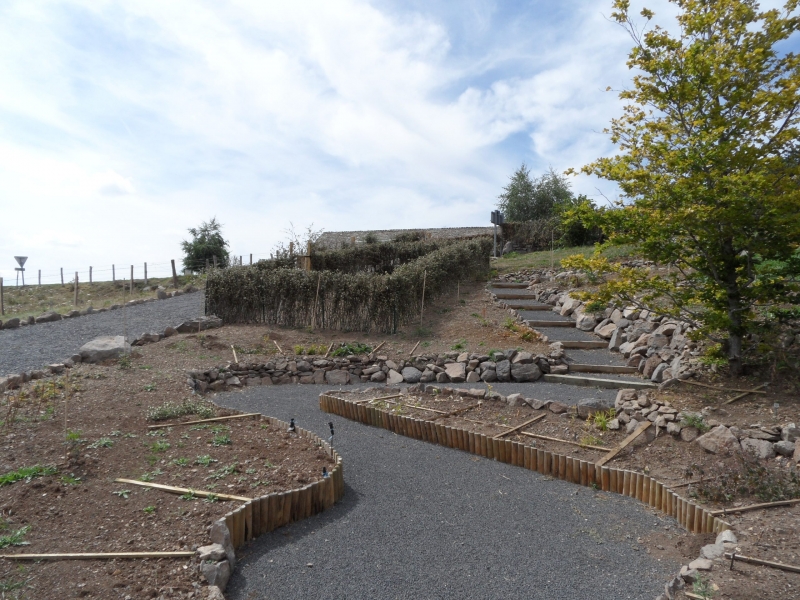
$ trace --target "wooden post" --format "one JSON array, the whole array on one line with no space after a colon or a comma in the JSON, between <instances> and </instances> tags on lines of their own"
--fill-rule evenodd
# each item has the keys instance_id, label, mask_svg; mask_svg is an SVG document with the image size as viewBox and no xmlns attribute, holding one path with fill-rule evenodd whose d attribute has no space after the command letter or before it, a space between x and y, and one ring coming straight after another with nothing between
<instances>
[{"instance_id":1,"label":"wooden post","mask_svg":"<svg viewBox=\"0 0 800 600\"><path fill-rule=\"evenodd\" d=\"M148 284L148 279L147 262L144 262L144 285L147 286Z\"/></svg>"},{"instance_id":2,"label":"wooden post","mask_svg":"<svg viewBox=\"0 0 800 600\"><path fill-rule=\"evenodd\" d=\"M318 276L318 283L316 289L316 293L313 311L312 318L312 329L316 329L316 314L319 294L321 279L321 271ZM310 256L309 258L309 266L310 264Z\"/></svg>"},{"instance_id":3,"label":"wooden post","mask_svg":"<svg viewBox=\"0 0 800 600\"><path fill-rule=\"evenodd\" d=\"M291 257L294 253L294 242L290 242L289 245L289 254Z\"/></svg>"},{"instance_id":4,"label":"wooden post","mask_svg":"<svg viewBox=\"0 0 800 600\"><path fill-rule=\"evenodd\" d=\"M239 264L240 266L243 265L243 259L242 255L240 255L240 259Z\"/></svg>"},{"instance_id":5,"label":"wooden post","mask_svg":"<svg viewBox=\"0 0 800 600\"><path fill-rule=\"evenodd\" d=\"M77 306L78 304L79 282L78 279L78 272L75 272L74 294L74 305Z\"/></svg>"},{"instance_id":6,"label":"wooden post","mask_svg":"<svg viewBox=\"0 0 800 600\"><path fill-rule=\"evenodd\" d=\"M112 283L114 286L116 282L115 275L115 266L116 265L112 264Z\"/></svg>"},{"instance_id":7,"label":"wooden post","mask_svg":"<svg viewBox=\"0 0 800 600\"><path fill-rule=\"evenodd\" d=\"M351 246L355 246L356 242L356 238L355 236L351 236Z\"/></svg>"},{"instance_id":8,"label":"wooden post","mask_svg":"<svg viewBox=\"0 0 800 600\"><path fill-rule=\"evenodd\" d=\"M250 259L249 264L252 265L253 263L253 255L251 252L250 257Z\"/></svg>"},{"instance_id":9,"label":"wooden post","mask_svg":"<svg viewBox=\"0 0 800 600\"><path fill-rule=\"evenodd\" d=\"M216 255L215 255L211 258L213 258L213 264L214 268L217 268L218 264L218 261Z\"/></svg>"},{"instance_id":10,"label":"wooden post","mask_svg":"<svg viewBox=\"0 0 800 600\"><path fill-rule=\"evenodd\" d=\"M0 315L4 315L5 314L4 309L4 296L3 283L3 279L4 278L0 277Z\"/></svg>"},{"instance_id":11,"label":"wooden post","mask_svg":"<svg viewBox=\"0 0 800 600\"><path fill-rule=\"evenodd\" d=\"M173 284L174 288L178 289L178 285L177 274L175 264L175 260L171 258L171 263L173 280ZM215 261L216 263L216 258Z\"/></svg>"},{"instance_id":12,"label":"wooden post","mask_svg":"<svg viewBox=\"0 0 800 600\"><path fill-rule=\"evenodd\" d=\"M93 284L93 268L94 267L90 266L89 273L89 281L90 285Z\"/></svg>"},{"instance_id":13,"label":"wooden post","mask_svg":"<svg viewBox=\"0 0 800 600\"><path fill-rule=\"evenodd\" d=\"M207 273L210 267L209 259L207 258L206 257L205 264L205 269Z\"/></svg>"},{"instance_id":14,"label":"wooden post","mask_svg":"<svg viewBox=\"0 0 800 600\"><path fill-rule=\"evenodd\" d=\"M63 270L63 266L60 270L61 274L61 282L62 288L64 285L64 281Z\"/></svg>"},{"instance_id":15,"label":"wooden post","mask_svg":"<svg viewBox=\"0 0 800 600\"><path fill-rule=\"evenodd\" d=\"M424 270L423 273L423 284L422 291L421 308L420 319L420 323L421 325L423 320L424 306L425 291L426 283L426 270Z\"/></svg>"},{"instance_id":16,"label":"wooden post","mask_svg":"<svg viewBox=\"0 0 800 600\"><path fill-rule=\"evenodd\" d=\"M134 287L134 265L131 265L130 286L130 292L131 296L133 295Z\"/></svg>"},{"instance_id":17,"label":"wooden post","mask_svg":"<svg viewBox=\"0 0 800 600\"><path fill-rule=\"evenodd\" d=\"M41 284L41 270L38 270L38 285L40 288Z\"/></svg>"}]
</instances>

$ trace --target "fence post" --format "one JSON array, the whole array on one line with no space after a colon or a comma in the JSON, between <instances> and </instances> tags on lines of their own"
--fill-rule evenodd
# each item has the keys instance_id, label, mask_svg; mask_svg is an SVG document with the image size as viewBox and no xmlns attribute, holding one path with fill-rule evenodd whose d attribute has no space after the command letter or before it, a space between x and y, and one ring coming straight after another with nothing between
<instances>
[{"instance_id":1,"label":"fence post","mask_svg":"<svg viewBox=\"0 0 800 600\"><path fill-rule=\"evenodd\" d=\"M64 279L63 272L63 268L64 267L60 268L61 276L61 282L62 288L64 285Z\"/></svg>"},{"instance_id":2,"label":"fence post","mask_svg":"<svg viewBox=\"0 0 800 600\"><path fill-rule=\"evenodd\" d=\"M217 268L217 265L218 263L216 255L214 255L213 258L213 264L214 268Z\"/></svg>"},{"instance_id":3,"label":"fence post","mask_svg":"<svg viewBox=\"0 0 800 600\"><path fill-rule=\"evenodd\" d=\"M41 284L41 270L38 270L38 285L40 288Z\"/></svg>"},{"instance_id":4,"label":"fence post","mask_svg":"<svg viewBox=\"0 0 800 600\"><path fill-rule=\"evenodd\" d=\"M210 267L210 263L208 258L206 258L205 261L205 268L206 272L208 272Z\"/></svg>"},{"instance_id":5,"label":"fence post","mask_svg":"<svg viewBox=\"0 0 800 600\"><path fill-rule=\"evenodd\" d=\"M89 273L89 281L90 285L93 284L93 279L92 272L93 268L94 267L90 266Z\"/></svg>"},{"instance_id":6,"label":"fence post","mask_svg":"<svg viewBox=\"0 0 800 600\"><path fill-rule=\"evenodd\" d=\"M4 296L3 283L3 279L4 278L0 277L0 315L4 315L5 314L4 309Z\"/></svg>"},{"instance_id":7,"label":"fence post","mask_svg":"<svg viewBox=\"0 0 800 600\"><path fill-rule=\"evenodd\" d=\"M250 265L254 264L253 263L253 255L251 252L250 257Z\"/></svg>"},{"instance_id":8,"label":"fence post","mask_svg":"<svg viewBox=\"0 0 800 600\"><path fill-rule=\"evenodd\" d=\"M424 306L425 291L426 283L426 270L424 270L423 273L423 280L422 293L421 306L420 323L421 325L423 320Z\"/></svg>"},{"instance_id":9,"label":"fence post","mask_svg":"<svg viewBox=\"0 0 800 600\"><path fill-rule=\"evenodd\" d=\"M74 305L77 306L78 304L79 282L78 276L78 272L75 272L74 296Z\"/></svg>"},{"instance_id":10,"label":"fence post","mask_svg":"<svg viewBox=\"0 0 800 600\"><path fill-rule=\"evenodd\" d=\"M173 278L173 285L176 290L178 287L178 282L176 269L175 264L175 260L171 258L171 263Z\"/></svg>"},{"instance_id":11,"label":"fence post","mask_svg":"<svg viewBox=\"0 0 800 600\"><path fill-rule=\"evenodd\" d=\"M116 281L115 278L115 266L116 265L112 264L112 283L114 286Z\"/></svg>"},{"instance_id":12,"label":"fence post","mask_svg":"<svg viewBox=\"0 0 800 600\"><path fill-rule=\"evenodd\" d=\"M130 286L130 292L131 296L133 295L134 285L134 265L131 265Z\"/></svg>"},{"instance_id":13,"label":"fence post","mask_svg":"<svg viewBox=\"0 0 800 600\"><path fill-rule=\"evenodd\" d=\"M243 264L243 257L241 254L240 257L239 266L242 266Z\"/></svg>"},{"instance_id":14,"label":"fence post","mask_svg":"<svg viewBox=\"0 0 800 600\"><path fill-rule=\"evenodd\" d=\"M145 262L144 265L144 285L147 286L148 286L148 279L147 266L147 262Z\"/></svg>"}]
</instances>

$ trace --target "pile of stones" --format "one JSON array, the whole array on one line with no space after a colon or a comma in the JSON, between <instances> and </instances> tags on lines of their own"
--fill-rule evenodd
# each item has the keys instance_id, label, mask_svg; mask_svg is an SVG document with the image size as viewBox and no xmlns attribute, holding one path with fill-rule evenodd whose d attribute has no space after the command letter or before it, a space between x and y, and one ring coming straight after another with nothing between
<instances>
[{"instance_id":1,"label":"pile of stones","mask_svg":"<svg viewBox=\"0 0 800 600\"><path fill-rule=\"evenodd\" d=\"M525 382L537 381L544 373L566 371L566 366L561 365L563 354L537 355L523 351L510 350L489 355L484 354L451 352L441 354L416 356L408 360L391 360L386 355L350 356L333 358L301 356L280 356L261 363L234 363L205 370L188 371L188 384L199 393L246 385L269 385L289 383L341 385L366 382L394 384L405 383L430 383Z\"/></svg>"},{"instance_id":2,"label":"pile of stones","mask_svg":"<svg viewBox=\"0 0 800 600\"><path fill-rule=\"evenodd\" d=\"M157 300L180 296L187 293L192 293L199 290L193 286L189 285L182 290L176 290L168 293L162 286L150 288L144 288L144 291L156 290L156 297L144 299L137 299L131 300L124 304L114 304L109 307L100 308L96 309L91 306L81 310L72 310L66 313L60 313L52 311L48 311L37 317L30 316L26 318L21 319L17 317L9 318L4 322L0 320L0 329L14 329L25 326L56 321L110 311L121 309L124 306L131 306L153 302Z\"/></svg>"}]
</instances>

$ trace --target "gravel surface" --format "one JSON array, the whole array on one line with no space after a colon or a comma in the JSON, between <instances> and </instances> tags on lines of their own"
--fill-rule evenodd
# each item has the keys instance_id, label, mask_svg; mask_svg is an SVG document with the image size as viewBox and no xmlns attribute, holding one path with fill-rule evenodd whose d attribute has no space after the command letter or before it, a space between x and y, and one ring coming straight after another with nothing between
<instances>
[{"instance_id":1,"label":"gravel surface","mask_svg":"<svg viewBox=\"0 0 800 600\"><path fill-rule=\"evenodd\" d=\"M324 438L328 436L327 421L335 422L335 446L345 461L346 497L329 511L265 535L244 548L225 596L231 600L315 598L436 599L490 598L568 600L581 598L652 599L664 590L664 584L680 566L651 558L636 538L661 527L677 528L674 520L654 515L634 500L551 479L526 470L400 436L320 412L317 402L322 386L287 385L218 395L216 402L245 411L258 411L287 420L291 418Z\"/></svg>"},{"instance_id":2,"label":"gravel surface","mask_svg":"<svg viewBox=\"0 0 800 600\"><path fill-rule=\"evenodd\" d=\"M0 376L37 368L64 360L75 354L82 345L98 336L127 334L129 338L137 337L146 332L162 332L168 326L173 326L204 314L204 293L197 292L177 297L90 315L7 330L0 330Z\"/></svg>"}]
</instances>

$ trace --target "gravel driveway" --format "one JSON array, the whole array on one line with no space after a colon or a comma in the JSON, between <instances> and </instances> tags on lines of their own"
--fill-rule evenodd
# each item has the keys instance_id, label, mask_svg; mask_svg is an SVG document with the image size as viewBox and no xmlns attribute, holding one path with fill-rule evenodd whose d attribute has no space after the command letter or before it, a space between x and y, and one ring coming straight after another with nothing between
<instances>
[{"instance_id":1,"label":"gravel driveway","mask_svg":"<svg viewBox=\"0 0 800 600\"><path fill-rule=\"evenodd\" d=\"M334 445L344 458L346 497L328 512L266 534L245 548L225 596L232 600L312 598L440 599L488 598L570 600L585 598L624 599L653 599L679 567L650 557L636 539L657 528L676 528L674 520L657 516L632 499L565 483L529 471L419 441L322 413L317 406L322 386L286 385L218 395L214 401L240 410L258 411L287 420L294 417L299 424L326 438L329 419L336 425Z\"/></svg>"},{"instance_id":2,"label":"gravel driveway","mask_svg":"<svg viewBox=\"0 0 800 600\"><path fill-rule=\"evenodd\" d=\"M75 354L82 345L98 336L127 334L130 339L147 332L162 332L168 326L174 326L184 321L204 314L204 293L198 292L116 310L9 330L0 330L0 376L38 368L44 365L62 361Z\"/></svg>"}]
</instances>

